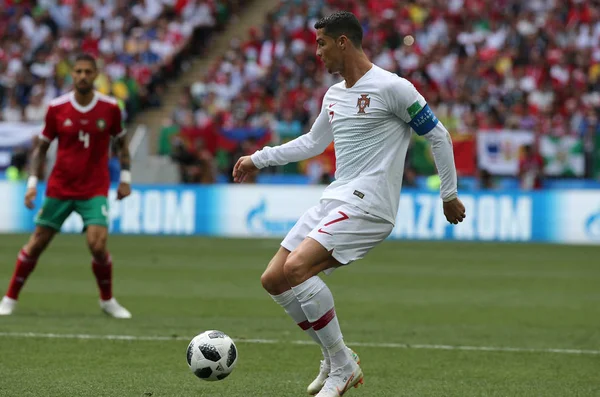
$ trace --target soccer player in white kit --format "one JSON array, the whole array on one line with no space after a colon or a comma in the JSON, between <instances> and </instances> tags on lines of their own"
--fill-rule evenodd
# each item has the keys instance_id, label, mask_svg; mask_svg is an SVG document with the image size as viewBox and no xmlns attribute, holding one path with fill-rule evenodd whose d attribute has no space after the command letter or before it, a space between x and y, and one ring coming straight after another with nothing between
<instances>
[{"instance_id":1,"label":"soccer player in white kit","mask_svg":"<svg viewBox=\"0 0 600 397\"><path fill-rule=\"evenodd\" d=\"M241 183L250 175L265 167L300 161L321 154L333 140L337 164L334 182L326 188L319 203L304 214L284 239L261 278L262 285L272 297L321 347L324 356L318 377L308 386L308 393L320 397L337 397L363 383L363 375L357 355L345 345L335 312L332 292L318 275L321 271L328 274L336 268L362 258L370 250L388 237L393 228L398 210L405 158L413 130L430 141L441 182L441 195L444 213L449 223L456 224L465 218L465 208L457 196L457 180L450 135L428 106L425 100L410 82L371 63L361 48L362 28L356 17L351 12L339 11L315 23L317 31L317 56L321 58L330 73L339 73L345 80L332 86L325 95L320 113L309 132L281 146L267 147L237 161L233 171L234 180Z\"/></svg>"}]
</instances>

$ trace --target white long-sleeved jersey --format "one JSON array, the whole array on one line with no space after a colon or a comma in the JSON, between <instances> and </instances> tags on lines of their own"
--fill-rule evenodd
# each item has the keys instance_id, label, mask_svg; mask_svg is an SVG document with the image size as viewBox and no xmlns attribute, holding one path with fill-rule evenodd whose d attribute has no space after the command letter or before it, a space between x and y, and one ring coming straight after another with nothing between
<instances>
[{"instance_id":1,"label":"white long-sleeved jersey","mask_svg":"<svg viewBox=\"0 0 600 397\"><path fill-rule=\"evenodd\" d=\"M457 184L451 138L448 132L435 116L422 96L409 81L374 65L371 69L357 81L353 87L347 89L344 81L330 87L324 98L321 112L308 133L280 146L263 148L250 157L258 168L295 162L310 158L322 153L329 144L334 141L336 160L335 181L325 189L321 199L335 199L355 205L394 224L399 206L399 198L403 177L404 163L412 132L423 135L430 141L441 181L441 198L447 201L457 196Z\"/></svg>"}]
</instances>

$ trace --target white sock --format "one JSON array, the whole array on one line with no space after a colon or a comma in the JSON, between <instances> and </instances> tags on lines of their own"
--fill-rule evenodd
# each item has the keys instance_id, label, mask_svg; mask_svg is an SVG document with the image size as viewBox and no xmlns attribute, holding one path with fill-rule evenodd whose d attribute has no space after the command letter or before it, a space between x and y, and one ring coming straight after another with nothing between
<instances>
[{"instance_id":1,"label":"white sock","mask_svg":"<svg viewBox=\"0 0 600 397\"><path fill-rule=\"evenodd\" d=\"M351 359L344 343L339 323L335 312L333 296L330 290L324 282L318 276L314 276L292 289L304 312L308 320L312 325L314 330L329 353L332 368L342 367Z\"/></svg>"},{"instance_id":2,"label":"white sock","mask_svg":"<svg viewBox=\"0 0 600 397\"><path fill-rule=\"evenodd\" d=\"M329 348L330 360L332 368L336 368L344 366L350 359L350 355L348 350L342 338L340 341L330 349Z\"/></svg>"},{"instance_id":3,"label":"white sock","mask_svg":"<svg viewBox=\"0 0 600 397\"><path fill-rule=\"evenodd\" d=\"M321 349L327 366L331 365L328 351L323 345L319 337L312 327L305 314L298 300L291 289L279 295L271 295L274 301L282 307L285 311L297 324L303 330L319 345Z\"/></svg>"}]
</instances>

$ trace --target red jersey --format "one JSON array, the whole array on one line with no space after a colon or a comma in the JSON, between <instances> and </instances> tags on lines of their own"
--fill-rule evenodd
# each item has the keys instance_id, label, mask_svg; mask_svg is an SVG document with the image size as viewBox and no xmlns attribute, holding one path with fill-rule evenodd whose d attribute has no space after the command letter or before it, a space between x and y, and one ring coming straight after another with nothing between
<instances>
[{"instance_id":1,"label":"red jersey","mask_svg":"<svg viewBox=\"0 0 600 397\"><path fill-rule=\"evenodd\" d=\"M70 92L51 101L46 115L44 128L40 138L49 142L56 138L58 139L58 147L55 164L48 181L46 195L53 198L62 199L76 199L83 200L98 196L107 196L110 183L108 163L109 159L109 147L111 137L121 137L127 132L122 128L121 111L116 100L96 92L91 103L84 107L76 102L74 92Z\"/></svg>"}]
</instances>

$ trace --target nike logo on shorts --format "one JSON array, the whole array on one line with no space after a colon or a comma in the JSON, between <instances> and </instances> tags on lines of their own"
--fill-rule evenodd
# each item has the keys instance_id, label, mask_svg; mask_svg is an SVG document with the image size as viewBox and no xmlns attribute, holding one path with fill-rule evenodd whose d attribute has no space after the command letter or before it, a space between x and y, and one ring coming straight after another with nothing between
<instances>
[{"instance_id":1,"label":"nike logo on shorts","mask_svg":"<svg viewBox=\"0 0 600 397\"><path fill-rule=\"evenodd\" d=\"M318 232L321 233L326 234L332 236L332 234L323 230L321 227L319 230L318 228Z\"/></svg>"}]
</instances>

